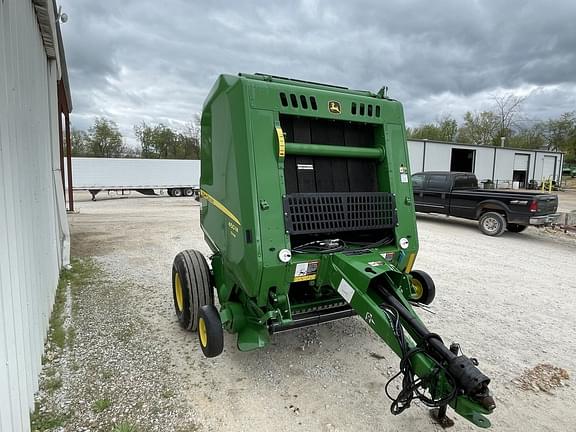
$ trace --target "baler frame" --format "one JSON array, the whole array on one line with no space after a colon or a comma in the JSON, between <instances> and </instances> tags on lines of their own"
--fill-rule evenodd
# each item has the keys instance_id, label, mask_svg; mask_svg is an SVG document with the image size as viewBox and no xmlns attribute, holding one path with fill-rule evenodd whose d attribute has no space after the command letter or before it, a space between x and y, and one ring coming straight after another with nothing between
<instances>
[{"instance_id":1,"label":"baler frame","mask_svg":"<svg viewBox=\"0 0 576 432\"><path fill-rule=\"evenodd\" d=\"M238 348L243 351L265 347L274 333L358 314L401 359L402 391L393 400L391 411L398 415L415 399L438 409L443 422L447 405L479 427L491 425L485 415L493 410L494 402L488 390L489 379L477 369L476 362L445 346L439 336L427 330L410 303L431 302L435 288L430 276L412 270L418 247L402 106L381 92L377 94L268 76L242 74L238 77L221 76L205 103L202 119L201 221L206 240L213 252L210 282L189 276L203 273L191 264L195 259L203 272L205 267L195 251L175 260L173 275L176 311L183 327L199 330L202 350L209 357L222 352L222 329L238 334ZM206 293L215 286L220 307L219 313ZM179 291L174 280L191 282Z\"/></svg>"}]
</instances>

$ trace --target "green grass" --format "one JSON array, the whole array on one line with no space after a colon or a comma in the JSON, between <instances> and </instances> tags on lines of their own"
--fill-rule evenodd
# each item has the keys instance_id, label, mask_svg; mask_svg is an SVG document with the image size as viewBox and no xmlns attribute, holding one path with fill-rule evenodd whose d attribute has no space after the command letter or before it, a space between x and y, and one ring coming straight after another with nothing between
<instances>
[{"instance_id":1,"label":"green grass","mask_svg":"<svg viewBox=\"0 0 576 432\"><path fill-rule=\"evenodd\" d=\"M112 432L138 432L138 428L134 425L128 422L122 422L118 424L112 429Z\"/></svg>"},{"instance_id":2,"label":"green grass","mask_svg":"<svg viewBox=\"0 0 576 432\"><path fill-rule=\"evenodd\" d=\"M92 405L92 411L96 413L100 413L104 411L110 407L112 403L109 399L97 399Z\"/></svg>"},{"instance_id":3,"label":"green grass","mask_svg":"<svg viewBox=\"0 0 576 432\"><path fill-rule=\"evenodd\" d=\"M88 285L93 280L97 277L100 271L92 260L86 260L72 259L70 269L63 269L61 272L50 321L50 328L49 339L58 347L62 349L66 346L71 347L75 339L75 331L72 327L67 331L64 327L64 322L65 318L64 313L67 297L67 288L70 284L73 299L76 292L80 287ZM72 308L75 309L74 302L72 302Z\"/></svg>"},{"instance_id":4,"label":"green grass","mask_svg":"<svg viewBox=\"0 0 576 432\"><path fill-rule=\"evenodd\" d=\"M52 394L57 390L61 388L62 386L62 381L60 377L47 377L43 383L42 387L47 393Z\"/></svg>"},{"instance_id":5,"label":"green grass","mask_svg":"<svg viewBox=\"0 0 576 432\"><path fill-rule=\"evenodd\" d=\"M30 416L30 422L31 430L41 432L48 431L58 427L64 427L71 417L71 414L53 413L40 413L39 409L39 405L37 402L35 406L35 411Z\"/></svg>"}]
</instances>

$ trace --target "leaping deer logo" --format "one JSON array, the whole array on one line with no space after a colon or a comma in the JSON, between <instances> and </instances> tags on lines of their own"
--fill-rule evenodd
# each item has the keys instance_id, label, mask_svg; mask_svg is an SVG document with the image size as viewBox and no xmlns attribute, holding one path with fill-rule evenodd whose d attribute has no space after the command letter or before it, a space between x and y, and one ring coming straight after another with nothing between
<instances>
[{"instance_id":1,"label":"leaping deer logo","mask_svg":"<svg viewBox=\"0 0 576 432\"><path fill-rule=\"evenodd\" d=\"M341 106L339 102L335 101L329 101L328 104L328 111L334 114L341 114Z\"/></svg>"}]
</instances>

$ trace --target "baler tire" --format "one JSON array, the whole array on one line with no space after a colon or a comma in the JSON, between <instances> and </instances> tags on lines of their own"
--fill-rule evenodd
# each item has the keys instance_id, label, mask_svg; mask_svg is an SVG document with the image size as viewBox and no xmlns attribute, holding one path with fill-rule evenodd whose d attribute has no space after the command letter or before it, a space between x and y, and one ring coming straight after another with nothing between
<instances>
[{"instance_id":1,"label":"baler tire","mask_svg":"<svg viewBox=\"0 0 576 432\"><path fill-rule=\"evenodd\" d=\"M186 250L179 253L174 259L172 271L172 279L174 302L177 317L181 326L186 329L192 331L196 331L198 326L199 312L201 307L205 305L213 305L214 301L214 293L211 281L211 273L205 258L201 253L195 250ZM177 283L179 277L183 299L183 305L179 302L177 294ZM180 310L180 306L183 306L183 310Z\"/></svg>"},{"instance_id":2,"label":"baler tire","mask_svg":"<svg viewBox=\"0 0 576 432\"><path fill-rule=\"evenodd\" d=\"M507 230L510 232L515 233L519 233L523 231L528 227L525 225L509 223L507 225Z\"/></svg>"},{"instance_id":3,"label":"baler tire","mask_svg":"<svg viewBox=\"0 0 576 432\"><path fill-rule=\"evenodd\" d=\"M417 296L410 299L410 300L427 305L431 304L435 297L436 293L435 284L433 280L430 275L423 271L419 270L414 270L409 273L412 277L412 283L414 288L418 287L417 292Z\"/></svg>"},{"instance_id":4,"label":"baler tire","mask_svg":"<svg viewBox=\"0 0 576 432\"><path fill-rule=\"evenodd\" d=\"M501 214L496 212L486 212L480 217L479 222L479 228L482 233L489 236L498 236L502 235L506 228L506 221L505 217Z\"/></svg>"},{"instance_id":5,"label":"baler tire","mask_svg":"<svg viewBox=\"0 0 576 432\"><path fill-rule=\"evenodd\" d=\"M198 330L200 346L205 357L210 358L215 357L222 353L224 345L224 338L222 325L218 311L214 305L205 305L200 308Z\"/></svg>"}]
</instances>

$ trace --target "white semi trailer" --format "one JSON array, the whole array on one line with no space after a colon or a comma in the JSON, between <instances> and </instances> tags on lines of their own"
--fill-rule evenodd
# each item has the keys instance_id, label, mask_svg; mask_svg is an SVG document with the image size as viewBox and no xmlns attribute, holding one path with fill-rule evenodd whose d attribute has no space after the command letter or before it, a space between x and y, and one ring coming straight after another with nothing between
<instances>
[{"instance_id":1,"label":"white semi trailer","mask_svg":"<svg viewBox=\"0 0 576 432\"><path fill-rule=\"evenodd\" d=\"M197 195L200 188L200 160L142 159L114 158L94 158L72 157L72 168L73 190L88 190L92 195L92 200L96 200L96 195L102 191L113 191L124 194L133 190L146 195L154 195L165 192L169 195L176 197Z\"/></svg>"}]
</instances>

